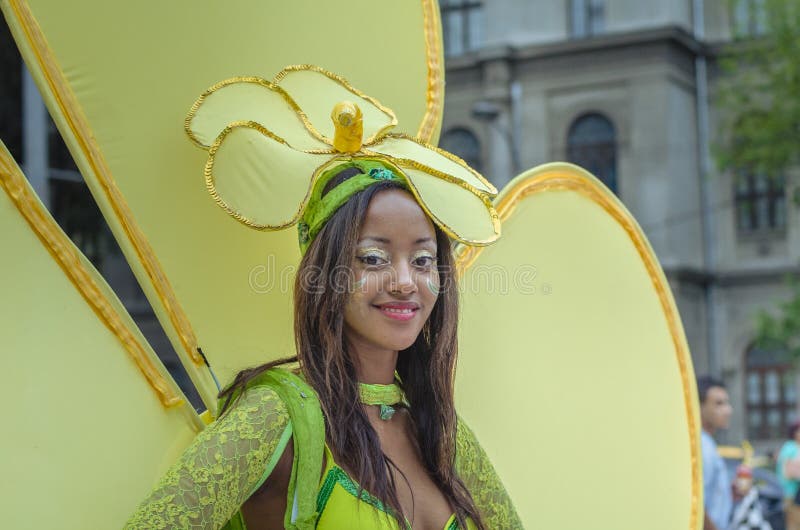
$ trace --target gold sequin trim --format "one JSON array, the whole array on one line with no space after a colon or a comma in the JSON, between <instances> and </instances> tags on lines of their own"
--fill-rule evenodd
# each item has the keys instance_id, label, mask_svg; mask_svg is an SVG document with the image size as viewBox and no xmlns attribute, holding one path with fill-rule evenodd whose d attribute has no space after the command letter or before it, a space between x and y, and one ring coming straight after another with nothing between
<instances>
[{"instance_id":1,"label":"gold sequin trim","mask_svg":"<svg viewBox=\"0 0 800 530\"><path fill-rule=\"evenodd\" d=\"M598 184L581 174L583 170L569 164L553 163L532 171L529 176L516 181L512 187L504 191L496 206L500 218L503 222L509 219L520 202L529 196L548 191L559 190L577 192L602 207L626 232L645 266L667 321L681 376L684 402L688 427L692 472L691 511L689 525L690 530L696 529L699 524L699 509L702 484L697 443L700 435L697 431L698 415L697 406L692 390L694 384L690 372L690 356L683 329L675 304L657 260L638 224L618 201L599 188ZM459 246L456 252L458 269L462 274L475 262L483 248Z\"/></svg>"},{"instance_id":2,"label":"gold sequin trim","mask_svg":"<svg viewBox=\"0 0 800 530\"><path fill-rule=\"evenodd\" d=\"M63 115L99 184L152 284L188 358L198 366L203 365L204 361L197 351L197 341L188 319L183 311L165 274L148 242L136 223L123 196L117 187L107 163L93 139L93 135L83 114L62 73L36 20L23 0L8 0L13 12L25 34L26 39L35 55L36 60Z\"/></svg>"},{"instance_id":3,"label":"gold sequin trim","mask_svg":"<svg viewBox=\"0 0 800 530\"><path fill-rule=\"evenodd\" d=\"M429 144L417 138L401 133L390 133L385 136L389 138L404 139L415 143L439 154L457 164L462 166L481 182L487 189L480 192L493 196L497 195L497 190L494 185L490 182L482 175L471 167L462 159L456 155L431 144Z\"/></svg>"},{"instance_id":4,"label":"gold sequin trim","mask_svg":"<svg viewBox=\"0 0 800 530\"><path fill-rule=\"evenodd\" d=\"M486 246L496 241L501 236L501 226L498 215L489 196L465 182L449 175L439 172L412 160L397 159L378 153L372 153L368 152L366 158L378 160L392 169L406 181L409 189L423 210L450 238L462 243L473 246ZM439 219L428 206L415 185L412 178L402 171L402 167L417 169L461 187L470 192L480 199L486 209L491 221L495 235L486 239L471 239L459 234L450 226Z\"/></svg>"},{"instance_id":5,"label":"gold sequin trim","mask_svg":"<svg viewBox=\"0 0 800 530\"><path fill-rule=\"evenodd\" d=\"M0 149L0 185L41 242L103 324L118 339L165 407L173 407L183 404L184 400L177 395L153 363L145 348L130 330L106 297L82 262L79 252L37 200L24 177L17 166L8 156L4 149Z\"/></svg>"},{"instance_id":6,"label":"gold sequin trim","mask_svg":"<svg viewBox=\"0 0 800 530\"><path fill-rule=\"evenodd\" d=\"M220 133L209 149L209 153L204 172L206 188L216 203L238 221L253 229L262 230L277 230L289 227L299 220L308 201L319 171L317 170L310 181L306 194L299 205L297 210L289 220L275 225L262 224L257 222L238 211L231 208L217 192L213 172L216 154L221 145L229 134L237 128L247 128L255 130L275 141L292 148L287 142L258 123L251 121L238 121L230 124Z\"/></svg>"}]
</instances>

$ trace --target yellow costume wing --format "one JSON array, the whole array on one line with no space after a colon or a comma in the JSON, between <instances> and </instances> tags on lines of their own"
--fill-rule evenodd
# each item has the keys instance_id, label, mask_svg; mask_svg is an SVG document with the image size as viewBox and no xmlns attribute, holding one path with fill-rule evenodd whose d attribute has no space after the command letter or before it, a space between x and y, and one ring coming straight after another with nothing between
<instances>
[{"instance_id":1,"label":"yellow costume wing","mask_svg":"<svg viewBox=\"0 0 800 530\"><path fill-rule=\"evenodd\" d=\"M443 100L443 69L438 5L432 0L401 2L349 1L345 4L307 0L273 3L238 0L223 2L138 2L134 3L66 2L59 0L0 0L0 4L26 63L37 82L56 123L142 287L206 405L214 410L216 388L196 348L201 347L221 381L228 381L238 369L293 353L290 287L299 256L296 232L262 233L244 229L209 200L200 172L207 154L187 141L182 126L186 112L202 91L223 79L245 76L292 85L302 73L273 78L288 64L315 64L337 74L404 117L399 131L437 142ZM381 44L402 36L402 48Z\"/></svg>"},{"instance_id":2,"label":"yellow costume wing","mask_svg":"<svg viewBox=\"0 0 800 530\"><path fill-rule=\"evenodd\" d=\"M3 474L0 502L4 528L120 528L139 501L202 428L200 420L104 280L56 224L39 201L4 146L0 142L0 229L3 235L3 294L0 298L0 321L5 379L1 397L6 406L3 423L4 435L0 446Z\"/></svg>"},{"instance_id":3,"label":"yellow costume wing","mask_svg":"<svg viewBox=\"0 0 800 530\"><path fill-rule=\"evenodd\" d=\"M699 420L693 370L685 337L670 289L650 245L630 213L597 179L578 167L563 162L533 168L510 182L497 198L496 205L503 224L503 237L491 247L463 249L460 256L462 301L456 396L459 412L473 428L504 481L527 528L583 529L588 528L694 530L702 527L702 486L699 450Z\"/></svg>"},{"instance_id":4,"label":"yellow costume wing","mask_svg":"<svg viewBox=\"0 0 800 530\"><path fill-rule=\"evenodd\" d=\"M0 0L0 6L58 127L158 317L208 408L214 411L216 388L198 348L202 349L223 382L241 368L292 353L291 290L299 255L296 233L248 231L214 204L205 191L200 170L209 154L185 140L184 114L202 91L224 79L259 79L296 93L303 72L277 73L288 64L315 64L337 74L402 117L395 131L392 115L373 109L379 127L368 132L369 148L397 156L415 156L418 147L402 140L405 132L435 145L441 116L444 79L436 1L382 2L351 0L346 4L305 0L272 4L252 1L107 3L52 0ZM504 223L502 239L494 246L466 251L461 255L463 302L457 396L459 410L487 448L529 528L698 529L702 520L698 417L691 364L681 326L666 281L644 236L625 208L592 177L571 165L550 165L521 175L495 201ZM10 349L49 353L14 357L15 372L38 375L48 386L40 394L26 390L37 386L8 386L20 411L12 411L11 426L43 442L39 449L10 438L2 448L22 456L12 463L12 484L29 484L28 493L53 485L59 509L35 511L40 495L4 491L8 513L39 517L37 526L52 527L56 516L83 528L120 526L116 514L127 514L198 428L197 418L185 404L173 405L176 389L125 316L122 326L109 326L87 296L57 273L59 261L49 259L31 231L14 228L13 251L25 256L31 270L12 270L26 299L3 298L4 323L12 322ZM257 86L237 85L220 91L199 124L195 142L208 146L234 91L257 92ZM310 121L319 123L330 108L315 108L313 93L296 94ZM44 424L35 415L41 395L57 402ZM18 207L5 206L2 227L21 223ZM124 495L113 496L120 473L101 474L115 465L125 470ZM316 144L327 146L331 130L314 127ZM445 200L436 180L419 193ZM109 373L95 381L85 367L99 365ZM105 428L94 433L81 423L86 415ZM446 174L451 161L437 158L431 168ZM49 322L60 341L41 334L41 322ZM58 313L45 303L53 299L74 309ZM74 498L89 499L100 515L91 514ZM136 341L119 340L114 332L125 328ZM67 365L59 350L74 352L77 362ZM469 227L496 237L494 225ZM382 45L401 34L403 47ZM141 444L131 442L137 432L150 437ZM49 398L53 391L80 401ZM474 188L492 188L475 176ZM37 322L34 333L18 323ZM154 370L135 361L151 359ZM4 196L15 200L18 186ZM162 461L152 457L166 448Z\"/></svg>"}]
</instances>

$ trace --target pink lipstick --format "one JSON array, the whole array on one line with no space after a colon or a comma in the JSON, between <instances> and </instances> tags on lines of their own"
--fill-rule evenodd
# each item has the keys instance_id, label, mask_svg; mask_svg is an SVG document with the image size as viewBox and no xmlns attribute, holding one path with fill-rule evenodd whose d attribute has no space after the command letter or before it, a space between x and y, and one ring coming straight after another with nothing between
<instances>
[{"instance_id":1,"label":"pink lipstick","mask_svg":"<svg viewBox=\"0 0 800 530\"><path fill-rule=\"evenodd\" d=\"M407 321L413 318L419 309L419 305L412 302L391 302L374 306L386 316L393 319L403 321Z\"/></svg>"}]
</instances>

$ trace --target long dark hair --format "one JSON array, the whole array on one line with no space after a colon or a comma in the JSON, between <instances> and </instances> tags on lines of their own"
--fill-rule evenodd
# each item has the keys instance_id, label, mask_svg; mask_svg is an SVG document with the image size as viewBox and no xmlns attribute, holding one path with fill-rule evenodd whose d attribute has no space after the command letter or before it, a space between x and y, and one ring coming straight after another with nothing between
<instances>
[{"instance_id":1,"label":"long dark hair","mask_svg":"<svg viewBox=\"0 0 800 530\"><path fill-rule=\"evenodd\" d=\"M239 373L232 384L220 393L220 397L229 397L223 410L228 409L232 397L254 377L277 365L298 360L304 378L317 393L325 417L327 442L340 465L352 473L362 488L374 495L393 511L402 529L405 525L391 467L399 470L381 450L379 439L359 401L356 373L357 359L349 353L344 334L344 314L349 290L343 287L342 271L351 271L363 220L370 202L376 194L389 189L403 189L396 182L382 181L353 195L329 220L310 245L300 263L294 289L294 323L297 357L279 360ZM455 473L456 419L453 387L457 350L458 295L450 240L437 226L436 231L440 293L428 319L413 345L399 353L396 369L409 405L408 409L424 466L451 504L461 528L466 528L466 519L470 517L481 530L485 529L477 509L467 489ZM353 174L346 169L325 188L330 188Z\"/></svg>"}]
</instances>

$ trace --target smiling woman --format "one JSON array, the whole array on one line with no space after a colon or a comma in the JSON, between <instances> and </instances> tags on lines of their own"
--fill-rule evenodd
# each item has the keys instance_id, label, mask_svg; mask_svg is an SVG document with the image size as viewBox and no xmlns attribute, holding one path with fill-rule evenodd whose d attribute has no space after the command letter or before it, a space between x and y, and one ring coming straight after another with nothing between
<instances>
[{"instance_id":1,"label":"smiling woman","mask_svg":"<svg viewBox=\"0 0 800 530\"><path fill-rule=\"evenodd\" d=\"M320 152L289 152L289 144L259 123L248 128L267 140L253 135L236 147L244 163L222 148L239 122L216 106L216 119L203 115L202 102L211 100L206 93L189 115L222 128L210 148L206 174L209 187L220 205L245 224L254 219L273 229L297 223L302 256L294 289L294 326L297 356L244 371L220 394L222 413L175 464L129 522L129 528L332 528L373 529L410 528L428 530L522 528L513 505L474 435L455 414L453 384L457 353L458 295L450 235L460 241L487 244L500 234L488 195L494 189L457 158L408 137L388 137L388 126L360 120L392 114L367 96L359 96L365 112L352 102L333 104L333 139L308 125L331 150L327 162L316 168L299 212L281 220L270 206L286 196L264 184L276 175L276 143L288 158L319 156ZM368 151L360 142L372 131L370 147L384 152ZM214 132L196 130L193 138L211 138Z\"/></svg>"}]
</instances>

